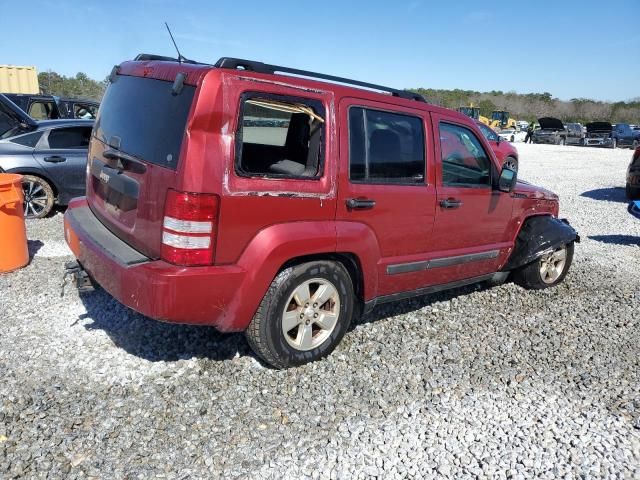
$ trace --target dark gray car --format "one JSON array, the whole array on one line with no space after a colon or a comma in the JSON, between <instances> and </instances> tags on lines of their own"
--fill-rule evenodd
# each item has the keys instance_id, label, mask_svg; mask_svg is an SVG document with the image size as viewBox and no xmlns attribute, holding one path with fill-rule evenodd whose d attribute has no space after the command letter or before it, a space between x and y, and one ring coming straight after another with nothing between
<instances>
[{"instance_id":1,"label":"dark gray car","mask_svg":"<svg viewBox=\"0 0 640 480\"><path fill-rule=\"evenodd\" d=\"M72 197L84 195L87 154L87 150L94 121L74 119L35 121L4 96L0 94L0 171L24 175L23 186L25 197L25 216L32 218L41 218L47 215L55 204L66 205Z\"/></svg>"}]
</instances>

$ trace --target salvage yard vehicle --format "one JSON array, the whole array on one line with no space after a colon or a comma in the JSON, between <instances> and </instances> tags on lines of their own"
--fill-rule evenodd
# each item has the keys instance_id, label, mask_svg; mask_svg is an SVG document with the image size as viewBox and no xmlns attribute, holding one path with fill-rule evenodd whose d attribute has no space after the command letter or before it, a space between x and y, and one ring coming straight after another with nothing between
<instances>
[{"instance_id":1,"label":"salvage yard vehicle","mask_svg":"<svg viewBox=\"0 0 640 480\"><path fill-rule=\"evenodd\" d=\"M471 118L478 121L483 124L489 126L490 122L488 118L480 114L480 107L474 107L472 103L468 106L462 106L458 108L458 111Z\"/></svg>"},{"instance_id":2,"label":"salvage yard vehicle","mask_svg":"<svg viewBox=\"0 0 640 480\"><path fill-rule=\"evenodd\" d=\"M561 120L551 117L538 118L540 129L535 130L532 137L533 143L540 144L566 145L568 133Z\"/></svg>"},{"instance_id":3,"label":"salvage yard vehicle","mask_svg":"<svg viewBox=\"0 0 640 480\"><path fill-rule=\"evenodd\" d=\"M592 146L612 148L616 148L617 142L613 136L613 127L611 123L607 122L592 122L585 125L587 132L584 141L584 146Z\"/></svg>"},{"instance_id":4,"label":"salvage yard vehicle","mask_svg":"<svg viewBox=\"0 0 640 480\"><path fill-rule=\"evenodd\" d=\"M640 199L640 147L636 147L627 171L626 180L626 188L625 186L626 196L631 200Z\"/></svg>"},{"instance_id":5,"label":"salvage yard vehicle","mask_svg":"<svg viewBox=\"0 0 640 480\"><path fill-rule=\"evenodd\" d=\"M583 126L579 123L567 123L563 125L567 131L566 144L569 145L583 145L585 136L583 132Z\"/></svg>"},{"instance_id":6,"label":"salvage yard vehicle","mask_svg":"<svg viewBox=\"0 0 640 480\"><path fill-rule=\"evenodd\" d=\"M517 172L518 170L518 154L517 150L510 142L506 141L496 132L487 126L477 121L477 126L489 144L498 160L503 166L506 166Z\"/></svg>"},{"instance_id":7,"label":"salvage yard vehicle","mask_svg":"<svg viewBox=\"0 0 640 480\"><path fill-rule=\"evenodd\" d=\"M24 211L26 218L42 218L48 215L55 204L66 205L72 197L84 195L85 191L86 164L87 152L93 124L92 120L55 120L35 121L4 96L0 94L0 172L23 174Z\"/></svg>"},{"instance_id":8,"label":"salvage yard vehicle","mask_svg":"<svg viewBox=\"0 0 640 480\"><path fill-rule=\"evenodd\" d=\"M491 115L489 126L494 129L498 130L502 129L513 128L515 129L517 125L517 121L515 119L511 118L509 112L505 111L493 111Z\"/></svg>"},{"instance_id":9,"label":"salvage yard vehicle","mask_svg":"<svg viewBox=\"0 0 640 480\"><path fill-rule=\"evenodd\" d=\"M635 150L640 144L640 130L636 130L632 128L629 124L624 123L616 124L612 134L614 143L614 147L630 147Z\"/></svg>"},{"instance_id":10,"label":"salvage yard vehicle","mask_svg":"<svg viewBox=\"0 0 640 480\"><path fill-rule=\"evenodd\" d=\"M99 103L91 100L84 99L60 97L52 95L9 94L8 94L4 95L17 105L30 116L37 120L70 118L87 119L95 119L99 107Z\"/></svg>"},{"instance_id":11,"label":"salvage yard vehicle","mask_svg":"<svg viewBox=\"0 0 640 480\"><path fill-rule=\"evenodd\" d=\"M244 331L251 347L266 362L279 368L304 364L328 355L344 336L353 317L372 310L374 305L479 282L502 282L509 276L524 288L541 289L559 284L568 272L578 235L570 225L558 218L558 196L544 189L516 180L516 172L502 165L470 117L430 104L414 93L338 77L246 60L222 58L214 65L169 61L144 54L113 69L90 142L87 171L87 196L72 201L64 216L64 237L78 261L65 266L83 289L91 279L128 308L162 321L214 326L222 332Z\"/></svg>"}]
</instances>

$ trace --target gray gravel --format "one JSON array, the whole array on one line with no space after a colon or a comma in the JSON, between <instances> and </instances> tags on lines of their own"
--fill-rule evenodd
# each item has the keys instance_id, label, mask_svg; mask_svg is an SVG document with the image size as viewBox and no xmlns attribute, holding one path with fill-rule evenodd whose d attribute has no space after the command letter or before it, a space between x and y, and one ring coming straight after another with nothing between
<instances>
[{"instance_id":1,"label":"gray gravel","mask_svg":"<svg viewBox=\"0 0 640 480\"><path fill-rule=\"evenodd\" d=\"M352 329L332 357L288 372L266 368L254 358L241 335L219 335L214 329L164 325L130 312L101 291L81 297L71 289L62 300L58 293L62 264L70 258L62 237L62 214L28 224L32 261L28 267L0 278L0 478L442 478L638 478L640 474L640 306L640 222L627 214L622 187L630 152L521 144L521 176L560 193L562 215L569 217L582 236L570 274L559 288L533 293L510 284L491 289L472 287L379 308Z\"/></svg>"}]
</instances>

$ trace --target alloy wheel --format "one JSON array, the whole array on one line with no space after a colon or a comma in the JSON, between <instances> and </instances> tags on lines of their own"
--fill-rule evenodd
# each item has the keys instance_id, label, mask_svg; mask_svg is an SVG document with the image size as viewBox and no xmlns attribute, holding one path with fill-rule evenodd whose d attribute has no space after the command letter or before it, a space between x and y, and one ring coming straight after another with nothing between
<instances>
[{"instance_id":1,"label":"alloy wheel","mask_svg":"<svg viewBox=\"0 0 640 480\"><path fill-rule=\"evenodd\" d=\"M547 254L540 258L539 265L540 277L545 284L552 284L558 280L562 274L565 267L567 256L566 246L563 246L550 253Z\"/></svg>"},{"instance_id":2,"label":"alloy wheel","mask_svg":"<svg viewBox=\"0 0 640 480\"><path fill-rule=\"evenodd\" d=\"M311 350L319 346L326 341L334 330L338 322L340 309L340 299L338 291L332 283L322 278L314 278L299 285L293 292L286 303L282 318L282 331L285 339L290 346L296 350L305 351Z\"/></svg>"},{"instance_id":3,"label":"alloy wheel","mask_svg":"<svg viewBox=\"0 0 640 480\"><path fill-rule=\"evenodd\" d=\"M25 180L22 184L24 196L24 201L23 205L25 217L29 218L38 216L44 212L48 204L48 195L43 186L36 182L31 180Z\"/></svg>"}]
</instances>

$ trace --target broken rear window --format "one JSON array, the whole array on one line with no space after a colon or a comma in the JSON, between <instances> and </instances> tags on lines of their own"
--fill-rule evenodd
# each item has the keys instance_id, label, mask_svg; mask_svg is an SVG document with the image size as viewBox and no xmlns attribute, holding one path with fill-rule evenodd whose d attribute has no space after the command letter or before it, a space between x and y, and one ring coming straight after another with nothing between
<instances>
[{"instance_id":1,"label":"broken rear window","mask_svg":"<svg viewBox=\"0 0 640 480\"><path fill-rule=\"evenodd\" d=\"M239 175L248 176L308 178L317 178L322 174L323 154L322 146L325 128L324 108L319 101L294 97L250 93L243 95L241 100L240 117L236 134L236 170Z\"/></svg>"}]
</instances>

